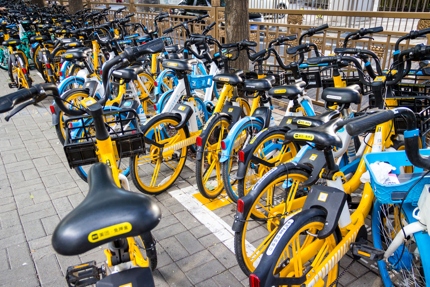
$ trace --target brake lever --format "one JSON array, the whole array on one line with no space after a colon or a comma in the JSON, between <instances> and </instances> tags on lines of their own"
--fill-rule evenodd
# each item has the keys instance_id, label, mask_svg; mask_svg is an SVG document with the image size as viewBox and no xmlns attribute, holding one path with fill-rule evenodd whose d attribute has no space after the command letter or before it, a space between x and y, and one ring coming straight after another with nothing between
<instances>
[{"instance_id":1,"label":"brake lever","mask_svg":"<svg viewBox=\"0 0 430 287\"><path fill-rule=\"evenodd\" d=\"M37 102L33 97L33 99L20 105L11 110L7 116L5 116L5 120L8 121L10 120L10 118L25 108L30 105L38 103Z\"/></svg>"}]
</instances>

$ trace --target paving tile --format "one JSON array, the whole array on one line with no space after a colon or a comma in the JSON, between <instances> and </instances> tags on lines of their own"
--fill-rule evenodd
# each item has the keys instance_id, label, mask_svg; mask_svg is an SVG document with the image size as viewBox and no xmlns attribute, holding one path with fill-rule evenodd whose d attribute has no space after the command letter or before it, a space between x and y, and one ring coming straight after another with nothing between
<instances>
[{"instance_id":1,"label":"paving tile","mask_svg":"<svg viewBox=\"0 0 430 287\"><path fill-rule=\"evenodd\" d=\"M197 267L187 272L187 275L190 280L193 284L196 284L202 282L219 274L225 271L225 269L219 261L215 260L212 260L208 262L203 262Z\"/></svg>"},{"instance_id":2,"label":"paving tile","mask_svg":"<svg viewBox=\"0 0 430 287\"><path fill-rule=\"evenodd\" d=\"M9 263L12 269L16 269L22 266L28 265L32 265L33 264L31 256L30 251L26 242L12 246L8 247Z\"/></svg>"},{"instance_id":3,"label":"paving tile","mask_svg":"<svg viewBox=\"0 0 430 287\"><path fill-rule=\"evenodd\" d=\"M175 261L179 260L188 256L189 254L187 251L180 243L175 237L170 237L159 241L159 243L174 261Z\"/></svg>"},{"instance_id":4,"label":"paving tile","mask_svg":"<svg viewBox=\"0 0 430 287\"><path fill-rule=\"evenodd\" d=\"M180 268L183 272L187 272L199 266L202 262L211 261L215 259L215 258L209 251L205 249L191 255L185 258L178 260L177 263Z\"/></svg>"},{"instance_id":5,"label":"paving tile","mask_svg":"<svg viewBox=\"0 0 430 287\"><path fill-rule=\"evenodd\" d=\"M27 241L47 236L46 235L46 234L40 219L36 219L36 220L27 221L23 223L24 230Z\"/></svg>"},{"instance_id":6,"label":"paving tile","mask_svg":"<svg viewBox=\"0 0 430 287\"><path fill-rule=\"evenodd\" d=\"M228 271L228 270L224 272L213 277L212 276L212 280L218 284L218 286L231 287L240 286L244 286L240 281L236 279L234 275L232 274ZM248 286L248 284L245 285Z\"/></svg>"},{"instance_id":7,"label":"paving tile","mask_svg":"<svg viewBox=\"0 0 430 287\"><path fill-rule=\"evenodd\" d=\"M204 249L204 248L196 238L188 231L175 235L176 238L187 251L190 255L191 254L195 253Z\"/></svg>"},{"instance_id":8,"label":"paving tile","mask_svg":"<svg viewBox=\"0 0 430 287\"><path fill-rule=\"evenodd\" d=\"M44 256L37 260L35 260L36 268L40 281L42 285L47 284L51 282L56 281L60 279L64 280L64 278L55 254L49 254Z\"/></svg>"},{"instance_id":9,"label":"paving tile","mask_svg":"<svg viewBox=\"0 0 430 287\"><path fill-rule=\"evenodd\" d=\"M193 285L187 277L178 267L175 263L173 263L158 269L158 272L162 275L164 279L169 285L169 286L176 287L189 286L193 286Z\"/></svg>"},{"instance_id":10,"label":"paving tile","mask_svg":"<svg viewBox=\"0 0 430 287\"><path fill-rule=\"evenodd\" d=\"M11 267L8 256L6 247L5 249L0 249L0 271L11 269Z\"/></svg>"}]
</instances>

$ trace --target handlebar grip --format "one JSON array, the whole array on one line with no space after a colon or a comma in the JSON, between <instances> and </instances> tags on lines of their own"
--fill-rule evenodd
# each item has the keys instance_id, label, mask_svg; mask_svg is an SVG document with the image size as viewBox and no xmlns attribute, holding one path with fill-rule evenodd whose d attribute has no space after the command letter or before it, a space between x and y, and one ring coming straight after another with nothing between
<instances>
[{"instance_id":1,"label":"handlebar grip","mask_svg":"<svg viewBox=\"0 0 430 287\"><path fill-rule=\"evenodd\" d=\"M238 43L239 45L239 47L243 48L252 47L256 47L257 45L257 43L253 41L249 41L246 40L242 41Z\"/></svg>"},{"instance_id":2,"label":"handlebar grip","mask_svg":"<svg viewBox=\"0 0 430 287\"><path fill-rule=\"evenodd\" d=\"M214 22L212 23L206 27L202 33L204 35L206 35L216 24L216 22Z\"/></svg>"},{"instance_id":3,"label":"handlebar grip","mask_svg":"<svg viewBox=\"0 0 430 287\"><path fill-rule=\"evenodd\" d=\"M338 59L337 57L333 56L324 56L320 57L315 57L309 58L305 61L309 64L315 64L328 63L332 63L337 61Z\"/></svg>"},{"instance_id":4,"label":"handlebar grip","mask_svg":"<svg viewBox=\"0 0 430 287\"><path fill-rule=\"evenodd\" d=\"M300 50L302 50L309 46L308 44L302 44L300 45L288 48L287 50L287 54L293 55L295 54Z\"/></svg>"},{"instance_id":5,"label":"handlebar grip","mask_svg":"<svg viewBox=\"0 0 430 287\"><path fill-rule=\"evenodd\" d=\"M383 27L381 26L377 27L369 28L367 30L367 34L372 33L376 33L381 32L383 31Z\"/></svg>"},{"instance_id":6,"label":"handlebar grip","mask_svg":"<svg viewBox=\"0 0 430 287\"><path fill-rule=\"evenodd\" d=\"M328 24L324 24L315 28L314 29L315 32L317 32L327 29L329 27Z\"/></svg>"},{"instance_id":7,"label":"handlebar grip","mask_svg":"<svg viewBox=\"0 0 430 287\"><path fill-rule=\"evenodd\" d=\"M163 34L167 34L173 32L173 28L169 28L167 29L162 32Z\"/></svg>"},{"instance_id":8,"label":"handlebar grip","mask_svg":"<svg viewBox=\"0 0 430 287\"><path fill-rule=\"evenodd\" d=\"M354 136L358 135L364 132L369 129L374 127L377 125L390 120L394 118L395 114L392 110L382 110L372 114L370 114L349 123L345 126L347 131L349 135Z\"/></svg>"},{"instance_id":9,"label":"handlebar grip","mask_svg":"<svg viewBox=\"0 0 430 287\"><path fill-rule=\"evenodd\" d=\"M343 53L348 54L355 54L359 53L359 49L353 48L335 48L334 51L334 53L341 54L339 53L345 54Z\"/></svg>"},{"instance_id":10,"label":"handlebar grip","mask_svg":"<svg viewBox=\"0 0 430 287\"><path fill-rule=\"evenodd\" d=\"M3 113L8 111L12 109L16 105L30 99L36 94L38 93L38 91L35 87L31 87L33 88L19 90L19 91L0 97L0 113Z\"/></svg>"},{"instance_id":11,"label":"handlebar grip","mask_svg":"<svg viewBox=\"0 0 430 287\"><path fill-rule=\"evenodd\" d=\"M127 15L123 18L130 18L136 15L134 14L136 13L132 13Z\"/></svg>"},{"instance_id":12,"label":"handlebar grip","mask_svg":"<svg viewBox=\"0 0 430 287\"><path fill-rule=\"evenodd\" d=\"M263 49L256 53L251 55L249 55L249 59L252 61L254 61L259 58L265 55L267 51L267 49Z\"/></svg>"},{"instance_id":13,"label":"handlebar grip","mask_svg":"<svg viewBox=\"0 0 430 287\"><path fill-rule=\"evenodd\" d=\"M277 39L277 41L280 45L281 44L287 41L292 41L297 39L297 35L295 33L294 35L282 36Z\"/></svg>"}]
</instances>

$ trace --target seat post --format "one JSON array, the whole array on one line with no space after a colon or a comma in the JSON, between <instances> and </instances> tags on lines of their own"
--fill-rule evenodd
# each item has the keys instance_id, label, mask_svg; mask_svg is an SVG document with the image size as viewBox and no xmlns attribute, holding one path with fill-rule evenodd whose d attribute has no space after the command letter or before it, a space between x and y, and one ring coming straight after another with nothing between
<instances>
[{"instance_id":1,"label":"seat post","mask_svg":"<svg viewBox=\"0 0 430 287\"><path fill-rule=\"evenodd\" d=\"M325 177L327 179L331 180L332 175L338 171L339 171L339 167L338 166L335 162L332 149L331 147L325 147L323 150L325 158L327 165L327 171L323 177Z\"/></svg>"}]
</instances>

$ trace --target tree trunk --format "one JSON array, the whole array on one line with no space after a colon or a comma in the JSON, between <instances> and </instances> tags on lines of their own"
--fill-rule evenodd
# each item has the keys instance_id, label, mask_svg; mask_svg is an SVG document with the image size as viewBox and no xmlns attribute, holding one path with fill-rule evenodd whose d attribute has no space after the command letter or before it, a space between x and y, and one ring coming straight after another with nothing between
<instances>
[{"instance_id":1,"label":"tree trunk","mask_svg":"<svg viewBox=\"0 0 430 287\"><path fill-rule=\"evenodd\" d=\"M73 14L77 12L78 11L83 9L83 1L81 0L73 0L68 2L69 4L69 8L68 6L69 13Z\"/></svg>"},{"instance_id":2,"label":"tree trunk","mask_svg":"<svg viewBox=\"0 0 430 287\"><path fill-rule=\"evenodd\" d=\"M31 3L40 7L43 7L44 5L44 0L32 0Z\"/></svg>"},{"instance_id":3,"label":"tree trunk","mask_svg":"<svg viewBox=\"0 0 430 287\"><path fill-rule=\"evenodd\" d=\"M232 0L226 1L225 14L226 28L226 39L227 43L238 42L249 38L249 18L248 14L249 0ZM239 59L231 63L230 65L232 68L244 70L249 70L249 60L247 56L245 51L243 51Z\"/></svg>"}]
</instances>

